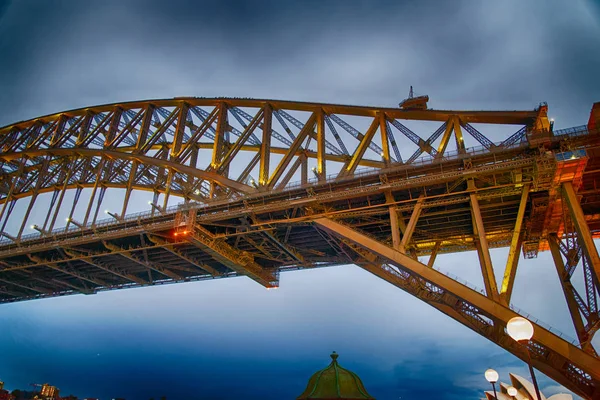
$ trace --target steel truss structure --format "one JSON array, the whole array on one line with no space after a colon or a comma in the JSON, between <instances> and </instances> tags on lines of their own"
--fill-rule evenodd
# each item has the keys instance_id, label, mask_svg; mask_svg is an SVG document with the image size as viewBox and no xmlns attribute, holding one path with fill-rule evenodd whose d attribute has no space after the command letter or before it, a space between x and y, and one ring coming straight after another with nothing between
<instances>
[{"instance_id":1,"label":"steel truss structure","mask_svg":"<svg viewBox=\"0 0 600 400\"><path fill-rule=\"evenodd\" d=\"M593 239L600 231L599 149L600 103L595 104L588 125L554 132L545 103L530 111L454 111L366 107L267 100L179 98L107 105L59 113L0 128L0 302L10 302L113 289L244 275L269 288L278 286L280 271L353 263L422 300L524 360L526 350L508 338L504 328L508 320L520 313L510 305L519 257L535 258L539 251L550 250L578 339L571 343L549 328L537 325L530 347L534 367L585 398L600 398L600 360L591 340L600 326L597 295L600 261ZM474 250L478 253L485 290L479 291L433 268L437 254ZM509 253L500 287L493 271L490 248L508 247ZM480 131L506 125L512 133L501 141L492 141ZM148 211L132 214L138 192L151 197ZM118 199L121 208L102 221L99 217L109 193L111 207ZM27 225L34 222L35 234L26 234ZM466 146L469 138L480 145L474 149ZM415 134L415 130L431 129L428 135ZM61 227L61 215L68 221Z\"/></svg>"}]
</instances>

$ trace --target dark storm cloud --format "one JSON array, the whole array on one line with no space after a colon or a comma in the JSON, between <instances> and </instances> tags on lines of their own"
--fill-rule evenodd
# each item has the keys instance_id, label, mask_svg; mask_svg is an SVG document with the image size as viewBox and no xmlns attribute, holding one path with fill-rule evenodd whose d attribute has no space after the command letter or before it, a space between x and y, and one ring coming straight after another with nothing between
<instances>
[{"instance_id":1,"label":"dark storm cloud","mask_svg":"<svg viewBox=\"0 0 600 400\"><path fill-rule=\"evenodd\" d=\"M600 88L596 71L600 65L600 36L596 6L583 1L498 3L460 2L277 2L206 2L177 1L164 2L12 3L0 28L0 49L6 61L0 65L2 90L0 123L103 102L185 95L259 97L392 105L404 96L410 84L431 95L433 107L446 108L534 107L539 101L546 100L561 114L557 124L580 124Z\"/></svg>"}]
</instances>

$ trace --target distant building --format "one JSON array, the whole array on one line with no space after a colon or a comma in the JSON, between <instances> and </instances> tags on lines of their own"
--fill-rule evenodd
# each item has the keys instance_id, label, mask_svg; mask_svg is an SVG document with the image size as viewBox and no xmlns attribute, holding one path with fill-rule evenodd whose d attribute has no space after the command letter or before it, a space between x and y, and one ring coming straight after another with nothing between
<instances>
[{"instance_id":1,"label":"distant building","mask_svg":"<svg viewBox=\"0 0 600 400\"><path fill-rule=\"evenodd\" d=\"M0 400L13 400L13 396L6 390L4 390L4 382L0 381Z\"/></svg>"},{"instance_id":2,"label":"distant building","mask_svg":"<svg viewBox=\"0 0 600 400\"><path fill-rule=\"evenodd\" d=\"M42 386L40 394L41 394L42 398L58 399L59 397L59 389L56 387L50 385L46 383L42 385Z\"/></svg>"},{"instance_id":3,"label":"distant building","mask_svg":"<svg viewBox=\"0 0 600 400\"><path fill-rule=\"evenodd\" d=\"M368 394L361 380L356 374L341 367L337 362L338 355L334 351L331 355L332 361L328 367L312 375L305 390L296 400L321 399L331 400L336 399L342 400L357 399L375 400L372 396Z\"/></svg>"},{"instance_id":4,"label":"distant building","mask_svg":"<svg viewBox=\"0 0 600 400\"><path fill-rule=\"evenodd\" d=\"M8 391L4 390L4 382L0 381L0 400L12 400L13 398Z\"/></svg>"}]
</instances>

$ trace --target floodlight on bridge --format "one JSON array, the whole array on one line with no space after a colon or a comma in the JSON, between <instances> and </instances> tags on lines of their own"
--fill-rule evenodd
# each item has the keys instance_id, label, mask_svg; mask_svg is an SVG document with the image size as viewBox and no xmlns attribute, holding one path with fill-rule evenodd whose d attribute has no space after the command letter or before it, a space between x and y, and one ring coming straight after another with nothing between
<instances>
[{"instance_id":1,"label":"floodlight on bridge","mask_svg":"<svg viewBox=\"0 0 600 400\"><path fill-rule=\"evenodd\" d=\"M112 217L118 221L121 221L122 219L118 214L110 212L109 210L105 210L104 213Z\"/></svg>"},{"instance_id":2,"label":"floodlight on bridge","mask_svg":"<svg viewBox=\"0 0 600 400\"><path fill-rule=\"evenodd\" d=\"M314 174L316 178L319 178L320 177L316 167L312 167L311 170Z\"/></svg>"},{"instance_id":3,"label":"floodlight on bridge","mask_svg":"<svg viewBox=\"0 0 600 400\"><path fill-rule=\"evenodd\" d=\"M48 233L43 229L36 224L33 224L29 227L33 230L34 230L38 231L40 234L44 235L47 235Z\"/></svg>"},{"instance_id":4,"label":"floodlight on bridge","mask_svg":"<svg viewBox=\"0 0 600 400\"><path fill-rule=\"evenodd\" d=\"M152 201L148 201L148 205L149 205L153 208L151 209L155 209L162 214L164 212L163 208L157 205L153 202Z\"/></svg>"},{"instance_id":5,"label":"floodlight on bridge","mask_svg":"<svg viewBox=\"0 0 600 400\"><path fill-rule=\"evenodd\" d=\"M65 219L68 227L68 224L72 224L78 227L78 228L82 229L84 228L83 224L82 224L74 219L70 217L68 217Z\"/></svg>"}]
</instances>

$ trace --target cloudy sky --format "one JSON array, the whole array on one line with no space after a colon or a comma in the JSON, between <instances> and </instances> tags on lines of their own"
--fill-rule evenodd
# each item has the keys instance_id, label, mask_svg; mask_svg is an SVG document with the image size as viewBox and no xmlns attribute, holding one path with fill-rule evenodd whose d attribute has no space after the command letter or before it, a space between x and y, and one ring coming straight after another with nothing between
<instances>
[{"instance_id":1,"label":"cloudy sky","mask_svg":"<svg viewBox=\"0 0 600 400\"><path fill-rule=\"evenodd\" d=\"M189 96L228 96L392 106L407 95L409 85L430 96L430 107L452 109L531 109L546 100L558 128L586 124L592 102L600 100L600 4L592 0L482 2L478 1L247 1L0 1L0 126L68 109L129 100ZM285 273L279 290L269 291L244 278L119 291L6 305L0 306L0 377L10 389L28 387L30 383L52 382L65 392L105 399L121 396L131 400L155 398L281 399L299 396L312 372L327 366L332 349L340 353L340 364L360 374L369 392L378 399L476 399L487 386L482 371L493 366L506 381L509 371L528 376L524 363L449 318L353 265L325 269ZM549 253L521 263L512 302L568 335L574 336ZM439 256L435 266L482 287L476 254ZM507 251L492 251L497 276L501 277ZM548 395L564 390L544 376L539 379Z\"/></svg>"}]
</instances>

